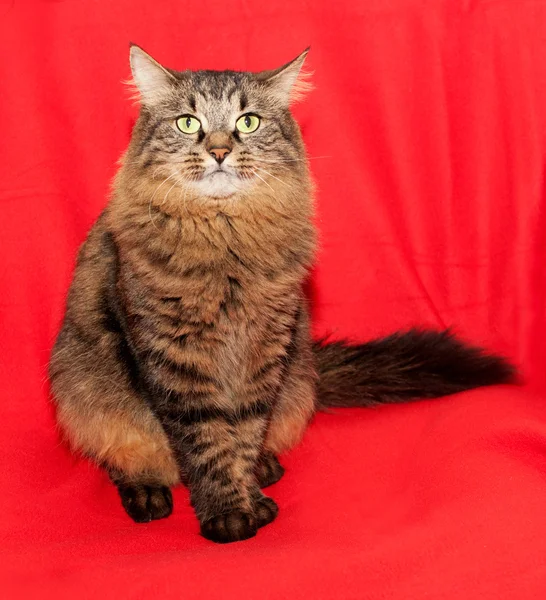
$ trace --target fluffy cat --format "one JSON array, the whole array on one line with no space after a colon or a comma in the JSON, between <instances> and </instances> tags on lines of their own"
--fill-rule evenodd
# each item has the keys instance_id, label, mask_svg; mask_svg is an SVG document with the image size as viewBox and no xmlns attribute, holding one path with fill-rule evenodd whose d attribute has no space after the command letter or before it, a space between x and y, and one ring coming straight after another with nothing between
<instances>
[{"instance_id":1,"label":"fluffy cat","mask_svg":"<svg viewBox=\"0 0 546 600\"><path fill-rule=\"evenodd\" d=\"M446 332L413 330L361 345L312 343L310 336L308 311L302 287L315 252L311 181L300 131L289 110L289 104L304 88L300 73L307 51L280 69L258 73L223 71L177 72L163 67L134 44L130 51L132 73L141 103L140 115L116 177L110 202L94 225L80 251L61 330L51 357L50 375L58 422L72 447L103 466L118 489L124 509L137 523L168 517L173 508L170 487L182 482L188 486L203 536L218 543L248 539L277 516L278 506L260 490L277 481L284 472L276 457L299 442L314 412L325 406L359 406L449 394L474 387L510 381L513 369L502 359L463 344Z\"/></svg>"}]
</instances>

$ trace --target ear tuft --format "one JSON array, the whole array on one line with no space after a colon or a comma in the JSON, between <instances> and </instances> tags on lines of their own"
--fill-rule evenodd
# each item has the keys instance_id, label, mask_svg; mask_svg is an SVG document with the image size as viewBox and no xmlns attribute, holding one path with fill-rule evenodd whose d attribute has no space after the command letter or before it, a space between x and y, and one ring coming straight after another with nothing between
<instances>
[{"instance_id":1,"label":"ear tuft","mask_svg":"<svg viewBox=\"0 0 546 600\"><path fill-rule=\"evenodd\" d=\"M307 71L302 68L299 72L297 77L290 90L289 100L291 104L301 101L314 89L314 85L312 81L313 71Z\"/></svg>"},{"instance_id":2,"label":"ear tuft","mask_svg":"<svg viewBox=\"0 0 546 600\"><path fill-rule=\"evenodd\" d=\"M132 97L139 100L146 105L153 105L158 103L171 90L174 83L176 83L176 78L141 48L137 45L131 43L130 48L130 63L132 74L132 80L127 82L130 87L133 91Z\"/></svg>"},{"instance_id":3,"label":"ear tuft","mask_svg":"<svg viewBox=\"0 0 546 600\"><path fill-rule=\"evenodd\" d=\"M308 48L295 59L279 68L272 71L265 71L257 74L258 79L267 83L282 102L286 104L290 104L301 100L314 88L310 80L313 73L303 71L303 66L310 48Z\"/></svg>"}]
</instances>

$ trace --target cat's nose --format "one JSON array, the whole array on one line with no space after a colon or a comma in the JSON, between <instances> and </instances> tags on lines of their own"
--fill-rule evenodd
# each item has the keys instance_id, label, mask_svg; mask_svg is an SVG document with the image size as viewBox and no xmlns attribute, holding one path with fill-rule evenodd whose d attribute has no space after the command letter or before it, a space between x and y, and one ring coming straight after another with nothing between
<instances>
[{"instance_id":1,"label":"cat's nose","mask_svg":"<svg viewBox=\"0 0 546 600\"><path fill-rule=\"evenodd\" d=\"M210 155L220 164L224 161L225 157L230 153L230 149L226 148L211 148L209 151Z\"/></svg>"}]
</instances>

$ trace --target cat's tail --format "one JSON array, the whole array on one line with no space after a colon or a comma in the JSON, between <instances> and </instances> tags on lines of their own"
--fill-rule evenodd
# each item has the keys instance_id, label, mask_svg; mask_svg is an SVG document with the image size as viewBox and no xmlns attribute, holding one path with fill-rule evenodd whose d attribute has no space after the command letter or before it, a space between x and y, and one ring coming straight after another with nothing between
<instances>
[{"instance_id":1,"label":"cat's tail","mask_svg":"<svg viewBox=\"0 0 546 600\"><path fill-rule=\"evenodd\" d=\"M413 399L438 397L482 386L514 382L517 371L507 360L489 353L480 348L466 345L447 331L442 332L412 329L406 332L393 334L385 338L358 345L351 345L345 342L324 343L318 341L314 346L315 360L319 376L318 391L319 407L362 407L382 403L392 403L408 401Z\"/></svg>"}]
</instances>

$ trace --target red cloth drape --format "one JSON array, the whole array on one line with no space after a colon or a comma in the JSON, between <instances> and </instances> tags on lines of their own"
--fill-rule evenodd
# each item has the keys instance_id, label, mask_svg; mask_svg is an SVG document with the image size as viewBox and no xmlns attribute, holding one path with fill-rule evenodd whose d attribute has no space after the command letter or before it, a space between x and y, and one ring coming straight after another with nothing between
<instances>
[{"instance_id":1,"label":"red cloth drape","mask_svg":"<svg viewBox=\"0 0 546 600\"><path fill-rule=\"evenodd\" d=\"M505 599L525 600L546 597L546 206L544 170L546 153L546 2L539 0L308 0L149 2L145 0L13 2L0 2L0 324L0 553L0 582L7 598L201 598ZM304 132L317 185L317 219L321 232L321 250L310 287L315 331L363 340L416 324L453 328L464 337L508 355L521 366L527 386L485 389L436 401L318 416L302 445L283 459L288 474L270 491L281 507L279 519L248 542L219 548L201 538L184 489L175 490L175 512L169 520L136 526L124 513L106 476L59 445L48 399L45 366L59 324L77 248L106 201L116 161L126 145L136 113L120 81L128 76L128 44L131 39L172 68L228 68L257 70L279 66L310 45L309 67L314 73L315 91L295 110Z\"/></svg>"}]
</instances>

